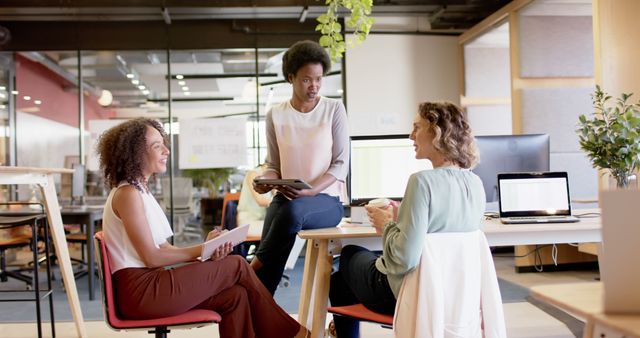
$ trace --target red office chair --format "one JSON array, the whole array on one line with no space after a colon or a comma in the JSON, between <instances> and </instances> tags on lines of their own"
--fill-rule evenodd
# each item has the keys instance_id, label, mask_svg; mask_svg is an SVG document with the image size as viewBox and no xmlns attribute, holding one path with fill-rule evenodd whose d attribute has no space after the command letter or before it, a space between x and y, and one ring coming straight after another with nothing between
<instances>
[{"instance_id":1,"label":"red office chair","mask_svg":"<svg viewBox=\"0 0 640 338\"><path fill-rule=\"evenodd\" d=\"M108 256L108 250L103 239L103 233L100 231L95 234L95 248L100 277L102 284L103 306L105 320L110 327L115 330L124 330L147 329L150 334L155 334L155 338L165 338L170 331L168 327L180 327L184 328L201 327L210 324L220 322L221 318L219 314L214 311L199 309L190 310L182 314L178 315L146 320L136 320L120 318L115 305L114 290L111 277L111 273Z\"/></svg>"},{"instance_id":2,"label":"red office chair","mask_svg":"<svg viewBox=\"0 0 640 338\"><path fill-rule=\"evenodd\" d=\"M360 320L379 324L385 327L391 328L393 324L393 315L381 314L368 309L362 304L353 304L355 305L329 307L328 312L338 315L349 317Z\"/></svg>"}]
</instances>

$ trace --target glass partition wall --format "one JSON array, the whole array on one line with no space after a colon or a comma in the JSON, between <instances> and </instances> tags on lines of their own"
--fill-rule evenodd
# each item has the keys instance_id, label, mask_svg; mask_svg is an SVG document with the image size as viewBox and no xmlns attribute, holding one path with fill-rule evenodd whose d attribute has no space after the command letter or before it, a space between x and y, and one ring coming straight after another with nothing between
<instances>
[{"instance_id":1,"label":"glass partition wall","mask_svg":"<svg viewBox=\"0 0 640 338\"><path fill-rule=\"evenodd\" d=\"M228 49L168 50L5 52L0 54L0 141L0 161L5 165L70 168L76 164L84 165L87 171L83 203L102 204L108 192L100 175L94 147L99 136L104 130L125 120L137 117L150 117L161 121L170 137L171 169L151 187L164 207L176 230L181 231L194 222L202 222L199 204L201 199L220 198L225 191L239 190L245 171L263 162L266 157L265 116L270 107L290 99L292 90L282 74L282 57L286 48ZM335 64L323 83L321 94L333 98L343 97L341 64ZM56 183L61 203L71 203L71 176L63 176ZM200 149L243 147L235 154L214 151L215 158L198 159ZM207 186L197 174L208 170L224 176L222 180ZM11 198L5 187L2 198L24 200L36 198L34 189L27 188ZM193 133L194 127L215 126L203 134ZM181 179L189 178L192 189L185 194ZM219 215L208 221L219 225ZM214 142L226 139L228 143L221 145Z\"/></svg>"}]
</instances>

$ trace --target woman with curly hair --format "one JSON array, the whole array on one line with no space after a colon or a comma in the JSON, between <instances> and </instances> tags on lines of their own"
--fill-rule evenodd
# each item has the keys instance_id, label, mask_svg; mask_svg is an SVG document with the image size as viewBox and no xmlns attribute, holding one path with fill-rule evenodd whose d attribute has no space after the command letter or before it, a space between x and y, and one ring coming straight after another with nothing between
<instances>
[{"instance_id":1,"label":"woman with curly hair","mask_svg":"<svg viewBox=\"0 0 640 338\"><path fill-rule=\"evenodd\" d=\"M166 136L159 122L144 117L125 122L106 131L100 138L97 148L100 158L100 166L107 184L111 189L104 208L103 227L105 242L109 250L118 310L124 317L134 319L149 319L180 314L192 309L207 309L217 311L222 317L219 327L220 337L304 337L307 331L277 305L243 258L239 256L227 256L232 249L230 242L215 250L210 259L203 262L195 261L201 252L202 244L186 247L176 247L166 242L173 234L163 210L149 191L149 181L155 174L166 172L169 150L166 145ZM211 232L206 239L218 236L218 232ZM182 263L179 267L168 267Z\"/></svg>"},{"instance_id":2,"label":"woman with curly hair","mask_svg":"<svg viewBox=\"0 0 640 338\"><path fill-rule=\"evenodd\" d=\"M414 173L409 179L402 203L396 211L397 204L384 208L367 207L368 215L377 232L382 235L383 251L380 257L366 249L358 246L347 246L342 249L338 271L331 276L330 299L333 307L361 303L371 310L381 313L394 314L396 299L405 275L419 264L425 234L436 232L469 232L480 229L485 206L485 195L481 179L469 170L477 163L478 156L473 135L461 109L452 103L444 102L428 102L420 104L410 137L414 144L416 159L430 159L434 169ZM359 321L334 315L334 325L338 338L359 336Z\"/></svg>"},{"instance_id":3,"label":"woman with curly hair","mask_svg":"<svg viewBox=\"0 0 640 338\"><path fill-rule=\"evenodd\" d=\"M293 92L291 99L273 107L266 115L266 130L268 146L266 173L257 178L303 179L311 185L310 189L296 189L280 186L253 185L257 193L264 193L274 188L278 190L266 212L261 241L251 264L260 279L270 292L274 293L282 276L286 262L294 244L296 236L299 230L333 227L339 223L343 215L341 199L344 194L344 181L348 172L349 154L349 139L345 107L340 100L323 97L319 94L324 75L329 71L330 61L328 54L318 43L310 41L300 41L291 46L283 56L283 75L292 86Z\"/></svg>"}]
</instances>

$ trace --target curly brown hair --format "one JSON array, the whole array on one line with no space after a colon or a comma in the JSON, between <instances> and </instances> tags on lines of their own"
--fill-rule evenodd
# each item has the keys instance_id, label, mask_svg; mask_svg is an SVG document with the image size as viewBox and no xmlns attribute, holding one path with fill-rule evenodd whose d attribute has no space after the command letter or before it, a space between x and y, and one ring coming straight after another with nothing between
<instances>
[{"instance_id":1,"label":"curly brown hair","mask_svg":"<svg viewBox=\"0 0 640 338\"><path fill-rule=\"evenodd\" d=\"M308 40L295 42L283 55L282 69L284 78L289 82L289 74L295 76L298 70L307 64L321 64L323 68L323 75L325 75L329 72L331 65L331 61L329 56L325 49L316 42Z\"/></svg>"},{"instance_id":2,"label":"curly brown hair","mask_svg":"<svg viewBox=\"0 0 640 338\"><path fill-rule=\"evenodd\" d=\"M162 136L165 140L165 145L167 145L167 137L161 125L158 121L147 118L137 118L122 123L104 132L100 137L97 144L96 149L100 159L100 168L103 173L105 184L109 189L117 187L120 182L126 181L141 191L146 191L146 184L142 170L145 159L143 155L147 153L146 136L147 128L152 127L159 131Z\"/></svg>"},{"instance_id":3,"label":"curly brown hair","mask_svg":"<svg viewBox=\"0 0 640 338\"><path fill-rule=\"evenodd\" d=\"M434 135L433 146L449 160L462 168L472 168L479 162L479 156L474 137L466 118L461 108L450 102L424 102L419 105L419 115L428 122L430 130Z\"/></svg>"}]
</instances>

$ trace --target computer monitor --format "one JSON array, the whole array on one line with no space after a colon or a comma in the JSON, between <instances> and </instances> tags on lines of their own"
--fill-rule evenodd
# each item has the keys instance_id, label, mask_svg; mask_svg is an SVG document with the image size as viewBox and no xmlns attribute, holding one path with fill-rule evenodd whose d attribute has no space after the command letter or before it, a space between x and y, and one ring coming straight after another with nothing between
<instances>
[{"instance_id":1,"label":"computer monitor","mask_svg":"<svg viewBox=\"0 0 640 338\"><path fill-rule=\"evenodd\" d=\"M351 205L359 205L373 199L382 197L396 199L401 199L404 195L405 189L410 175L419 171L433 168L429 160L416 160L413 143L405 133L401 135L364 136L351 136L351 158L349 180L349 188Z\"/></svg>"},{"instance_id":2,"label":"computer monitor","mask_svg":"<svg viewBox=\"0 0 640 338\"><path fill-rule=\"evenodd\" d=\"M514 135L480 136L476 136L476 142L480 155L480 162L472 171L480 177L484 186L487 202L494 202L498 200L497 177L498 173L509 172L532 172L549 171L550 153L550 138L548 134L528 134L526 135Z\"/></svg>"},{"instance_id":3,"label":"computer monitor","mask_svg":"<svg viewBox=\"0 0 640 338\"><path fill-rule=\"evenodd\" d=\"M86 167L82 164L77 163L72 165L74 171L72 177L71 192L72 204L80 205L84 203L85 190L86 182Z\"/></svg>"}]
</instances>

